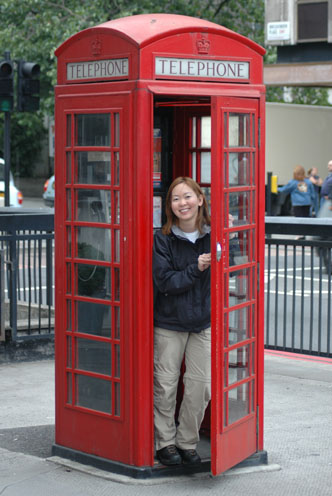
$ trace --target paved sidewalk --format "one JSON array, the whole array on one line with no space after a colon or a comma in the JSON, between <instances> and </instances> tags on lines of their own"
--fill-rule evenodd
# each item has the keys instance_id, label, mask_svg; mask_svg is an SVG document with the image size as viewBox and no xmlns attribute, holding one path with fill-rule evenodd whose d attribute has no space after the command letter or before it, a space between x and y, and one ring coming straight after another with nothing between
<instances>
[{"instance_id":1,"label":"paved sidewalk","mask_svg":"<svg viewBox=\"0 0 332 496\"><path fill-rule=\"evenodd\" d=\"M35 362L19 362L0 365L0 496L76 496L133 495L152 496L165 495L200 496L205 494L223 496L272 496L313 496L331 496L332 490L332 360L314 359L272 352L265 356L265 448L268 453L269 466L250 469L232 470L218 477L200 474L192 476L153 481L133 481L100 471L73 464L65 466L49 460L54 434L54 364L51 360Z\"/></svg>"}]
</instances>

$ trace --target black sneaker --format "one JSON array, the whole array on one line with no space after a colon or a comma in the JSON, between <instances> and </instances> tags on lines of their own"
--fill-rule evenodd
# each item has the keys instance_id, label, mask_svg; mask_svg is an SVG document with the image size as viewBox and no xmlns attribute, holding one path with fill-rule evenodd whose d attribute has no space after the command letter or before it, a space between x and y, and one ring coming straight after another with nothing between
<instances>
[{"instance_id":1,"label":"black sneaker","mask_svg":"<svg viewBox=\"0 0 332 496\"><path fill-rule=\"evenodd\" d=\"M201 459L196 450L194 449L182 449L178 448L178 451L181 456L183 464L194 465L199 464L201 463Z\"/></svg>"},{"instance_id":2,"label":"black sneaker","mask_svg":"<svg viewBox=\"0 0 332 496\"><path fill-rule=\"evenodd\" d=\"M168 466L169 465L174 465L181 464L182 460L175 445L170 445L161 449L156 452L158 460L164 465Z\"/></svg>"}]
</instances>

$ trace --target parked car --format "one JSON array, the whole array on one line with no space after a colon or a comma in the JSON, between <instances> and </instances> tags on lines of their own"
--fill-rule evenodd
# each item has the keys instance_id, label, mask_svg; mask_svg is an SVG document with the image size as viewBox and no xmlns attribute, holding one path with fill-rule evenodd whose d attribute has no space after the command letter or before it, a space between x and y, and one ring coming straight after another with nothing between
<instances>
[{"instance_id":1,"label":"parked car","mask_svg":"<svg viewBox=\"0 0 332 496\"><path fill-rule=\"evenodd\" d=\"M54 175L49 178L49 180L48 178L44 184L44 190L43 197L45 205L50 207L54 207L55 187L55 176Z\"/></svg>"},{"instance_id":2,"label":"parked car","mask_svg":"<svg viewBox=\"0 0 332 496\"><path fill-rule=\"evenodd\" d=\"M21 207L23 202L23 196L21 192L15 187L13 176L10 171L9 182L9 199L10 207ZM3 158L0 158L0 207L5 206L5 180L4 182L5 176L5 163Z\"/></svg>"}]
</instances>

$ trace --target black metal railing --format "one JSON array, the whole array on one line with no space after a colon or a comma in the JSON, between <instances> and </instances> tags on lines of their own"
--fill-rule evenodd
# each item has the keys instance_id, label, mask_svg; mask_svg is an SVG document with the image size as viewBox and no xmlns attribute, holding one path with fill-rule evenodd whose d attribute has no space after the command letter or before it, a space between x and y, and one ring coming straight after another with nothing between
<instances>
[{"instance_id":1,"label":"black metal railing","mask_svg":"<svg viewBox=\"0 0 332 496\"><path fill-rule=\"evenodd\" d=\"M331 273L332 265L331 261L332 239L332 219L310 219L287 217L266 217L265 264L265 347L293 352L317 355L332 356L331 333L331 307L332 297L331 290L332 282Z\"/></svg>"},{"instance_id":2,"label":"black metal railing","mask_svg":"<svg viewBox=\"0 0 332 496\"><path fill-rule=\"evenodd\" d=\"M331 312L332 304L332 263L331 259L332 243L332 219L301 219L289 217L266 217L265 262L265 347L299 353L332 356L331 332L332 320ZM53 210L29 210L0 208L0 341L18 341L53 334L54 330L54 217ZM303 235L306 239L296 239Z\"/></svg>"},{"instance_id":3,"label":"black metal railing","mask_svg":"<svg viewBox=\"0 0 332 496\"><path fill-rule=\"evenodd\" d=\"M17 341L53 333L54 329L54 283L53 264L54 226L54 215L52 209L24 209L0 208L0 270L1 277L0 284L2 291L0 322L2 323L0 337L0 341Z\"/></svg>"}]
</instances>

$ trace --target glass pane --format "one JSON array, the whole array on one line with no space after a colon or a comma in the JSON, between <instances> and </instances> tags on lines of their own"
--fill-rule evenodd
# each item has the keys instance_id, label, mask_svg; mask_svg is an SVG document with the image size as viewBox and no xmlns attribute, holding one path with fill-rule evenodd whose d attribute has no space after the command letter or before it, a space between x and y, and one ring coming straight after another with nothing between
<instances>
[{"instance_id":1,"label":"glass pane","mask_svg":"<svg viewBox=\"0 0 332 496\"><path fill-rule=\"evenodd\" d=\"M248 316L250 308L246 307L229 312L228 326L229 324L228 333L229 340L228 345L230 346L246 339L249 337L249 331L248 326L249 320Z\"/></svg>"},{"instance_id":2,"label":"glass pane","mask_svg":"<svg viewBox=\"0 0 332 496\"><path fill-rule=\"evenodd\" d=\"M71 152L67 152L66 155L66 182L67 184L71 184L71 180L72 174L71 175L72 170L71 163ZM53 184L54 186L54 183Z\"/></svg>"},{"instance_id":3,"label":"glass pane","mask_svg":"<svg viewBox=\"0 0 332 496\"><path fill-rule=\"evenodd\" d=\"M255 412L255 393L254 389L255 385L255 381L254 380L250 382L251 386L251 411L254 412Z\"/></svg>"},{"instance_id":4,"label":"glass pane","mask_svg":"<svg viewBox=\"0 0 332 496\"><path fill-rule=\"evenodd\" d=\"M196 152L195 152L193 153L192 154L192 179L197 180L197 173L196 156Z\"/></svg>"},{"instance_id":5,"label":"glass pane","mask_svg":"<svg viewBox=\"0 0 332 496\"><path fill-rule=\"evenodd\" d=\"M211 182L211 152L202 152L201 155L201 182L204 183L210 184Z\"/></svg>"},{"instance_id":6,"label":"glass pane","mask_svg":"<svg viewBox=\"0 0 332 496\"><path fill-rule=\"evenodd\" d=\"M224 146L227 147L228 147L228 115L226 112L224 115Z\"/></svg>"},{"instance_id":7,"label":"glass pane","mask_svg":"<svg viewBox=\"0 0 332 496\"><path fill-rule=\"evenodd\" d=\"M83 222L104 223L111 223L111 210L110 191L102 190L91 190L84 189L76 191L76 220Z\"/></svg>"},{"instance_id":8,"label":"glass pane","mask_svg":"<svg viewBox=\"0 0 332 496\"><path fill-rule=\"evenodd\" d=\"M67 403L71 404L72 402L72 375L71 373L67 373L66 375L67 381Z\"/></svg>"},{"instance_id":9,"label":"glass pane","mask_svg":"<svg viewBox=\"0 0 332 496\"><path fill-rule=\"evenodd\" d=\"M207 202L210 214L211 214L211 188L209 187L203 187L201 188L203 192Z\"/></svg>"},{"instance_id":10,"label":"glass pane","mask_svg":"<svg viewBox=\"0 0 332 496\"><path fill-rule=\"evenodd\" d=\"M72 307L71 300L67 300L67 330L70 331L72 330Z\"/></svg>"},{"instance_id":11,"label":"glass pane","mask_svg":"<svg viewBox=\"0 0 332 496\"><path fill-rule=\"evenodd\" d=\"M229 266L244 264L250 262L249 249L249 239L250 231L237 231L229 234Z\"/></svg>"},{"instance_id":12,"label":"glass pane","mask_svg":"<svg viewBox=\"0 0 332 496\"><path fill-rule=\"evenodd\" d=\"M256 349L255 344L254 342L251 346L251 374L254 375L255 373L255 362L256 364L255 355L255 351Z\"/></svg>"},{"instance_id":13,"label":"glass pane","mask_svg":"<svg viewBox=\"0 0 332 496\"><path fill-rule=\"evenodd\" d=\"M120 193L119 191L115 191L114 194L114 208L115 220L115 224L119 224L120 222Z\"/></svg>"},{"instance_id":14,"label":"glass pane","mask_svg":"<svg viewBox=\"0 0 332 496\"><path fill-rule=\"evenodd\" d=\"M76 304L76 325L75 330L78 332L111 338L111 307L107 305L83 301L78 301Z\"/></svg>"},{"instance_id":15,"label":"glass pane","mask_svg":"<svg viewBox=\"0 0 332 496\"><path fill-rule=\"evenodd\" d=\"M71 275L72 277L71 270L71 264L66 264L67 278L67 282L66 293L69 294L70 294L72 289L71 288Z\"/></svg>"},{"instance_id":16,"label":"glass pane","mask_svg":"<svg viewBox=\"0 0 332 496\"><path fill-rule=\"evenodd\" d=\"M119 263L120 261L120 230L118 229L114 229L113 234L114 232L114 256L113 260L115 263Z\"/></svg>"},{"instance_id":17,"label":"glass pane","mask_svg":"<svg viewBox=\"0 0 332 496\"><path fill-rule=\"evenodd\" d=\"M69 114L68 113L66 120L66 145L67 147L71 146L71 117L73 117Z\"/></svg>"},{"instance_id":18,"label":"glass pane","mask_svg":"<svg viewBox=\"0 0 332 496\"><path fill-rule=\"evenodd\" d=\"M114 145L115 147L119 147L120 145L120 117L119 113L115 113L114 116Z\"/></svg>"},{"instance_id":19,"label":"glass pane","mask_svg":"<svg viewBox=\"0 0 332 496\"><path fill-rule=\"evenodd\" d=\"M250 168L249 153L243 153L237 152L239 153L230 153L229 156L228 172L229 174L229 186L235 186L250 185Z\"/></svg>"},{"instance_id":20,"label":"glass pane","mask_svg":"<svg viewBox=\"0 0 332 496\"><path fill-rule=\"evenodd\" d=\"M246 301L249 301L250 297L249 292L249 269L244 269L246 270L242 270L230 272L229 277L229 307L237 305Z\"/></svg>"},{"instance_id":21,"label":"glass pane","mask_svg":"<svg viewBox=\"0 0 332 496\"><path fill-rule=\"evenodd\" d=\"M115 333L114 338L116 339L120 339L120 307L115 306L114 308L113 306L114 315L114 319Z\"/></svg>"},{"instance_id":22,"label":"glass pane","mask_svg":"<svg viewBox=\"0 0 332 496\"><path fill-rule=\"evenodd\" d=\"M110 146L110 137L111 133L110 126L110 114L81 114L75 116L75 121L76 131L75 133L77 146Z\"/></svg>"},{"instance_id":23,"label":"glass pane","mask_svg":"<svg viewBox=\"0 0 332 496\"><path fill-rule=\"evenodd\" d=\"M196 147L196 131L197 127L196 122L197 121L196 117L193 117L192 120L192 147Z\"/></svg>"},{"instance_id":24,"label":"glass pane","mask_svg":"<svg viewBox=\"0 0 332 496\"><path fill-rule=\"evenodd\" d=\"M249 387L250 383L246 383L242 385L229 391L228 396L228 425L233 423L249 414L250 405L249 402Z\"/></svg>"},{"instance_id":25,"label":"glass pane","mask_svg":"<svg viewBox=\"0 0 332 496\"><path fill-rule=\"evenodd\" d=\"M154 128L153 131L153 178L157 183L161 180L162 160L162 140L161 129L159 128Z\"/></svg>"},{"instance_id":26,"label":"glass pane","mask_svg":"<svg viewBox=\"0 0 332 496\"><path fill-rule=\"evenodd\" d=\"M71 337L67 337L67 367L71 368L72 366L72 341Z\"/></svg>"},{"instance_id":27,"label":"glass pane","mask_svg":"<svg viewBox=\"0 0 332 496\"><path fill-rule=\"evenodd\" d=\"M76 183L81 184L93 184L110 185L111 181L111 155L109 152L89 151L83 151L81 152L75 152L76 176Z\"/></svg>"},{"instance_id":28,"label":"glass pane","mask_svg":"<svg viewBox=\"0 0 332 496\"><path fill-rule=\"evenodd\" d=\"M114 301L120 301L120 271L118 268L114 268Z\"/></svg>"},{"instance_id":29,"label":"glass pane","mask_svg":"<svg viewBox=\"0 0 332 496\"><path fill-rule=\"evenodd\" d=\"M72 218L72 214L71 197L71 190L66 189L66 218L67 220L71 220Z\"/></svg>"},{"instance_id":30,"label":"glass pane","mask_svg":"<svg viewBox=\"0 0 332 496\"><path fill-rule=\"evenodd\" d=\"M76 227L77 256L78 258L98 260L99 261L111 261L111 241L110 239L111 233L109 229L90 227Z\"/></svg>"},{"instance_id":31,"label":"glass pane","mask_svg":"<svg viewBox=\"0 0 332 496\"><path fill-rule=\"evenodd\" d=\"M114 171L113 178L115 187L116 186L118 186L120 182L120 163L119 152L115 152L114 155Z\"/></svg>"},{"instance_id":32,"label":"glass pane","mask_svg":"<svg viewBox=\"0 0 332 496\"><path fill-rule=\"evenodd\" d=\"M232 218L228 216L225 220L226 227L230 226L229 225L229 221L231 220L234 226L238 226L245 225L250 223L250 192L237 192L235 193L231 193L228 195L229 213Z\"/></svg>"},{"instance_id":33,"label":"glass pane","mask_svg":"<svg viewBox=\"0 0 332 496\"><path fill-rule=\"evenodd\" d=\"M227 375L225 372L225 387L226 387L240 381L245 378L249 377L249 345L236 349L228 352L228 385L227 382ZM227 364L227 353L225 353L225 364Z\"/></svg>"},{"instance_id":34,"label":"glass pane","mask_svg":"<svg viewBox=\"0 0 332 496\"><path fill-rule=\"evenodd\" d=\"M111 384L109 381L93 377L81 375L76 375L76 405L103 412L110 413L111 411L111 404L112 400L111 395Z\"/></svg>"},{"instance_id":35,"label":"glass pane","mask_svg":"<svg viewBox=\"0 0 332 496\"><path fill-rule=\"evenodd\" d=\"M228 135L229 147L234 147L249 146L249 133L250 125L249 127L250 119L250 114L245 114L229 113L229 130Z\"/></svg>"},{"instance_id":36,"label":"glass pane","mask_svg":"<svg viewBox=\"0 0 332 496\"><path fill-rule=\"evenodd\" d=\"M111 344L108 342L94 341L90 339L78 338L76 340L76 368L83 370L107 375L111 375Z\"/></svg>"},{"instance_id":37,"label":"glass pane","mask_svg":"<svg viewBox=\"0 0 332 496\"><path fill-rule=\"evenodd\" d=\"M115 395L114 402L114 415L116 416L120 416L121 412L121 407L120 402L121 404L120 388L120 384L118 383L114 383L114 391Z\"/></svg>"},{"instance_id":38,"label":"glass pane","mask_svg":"<svg viewBox=\"0 0 332 496\"><path fill-rule=\"evenodd\" d=\"M71 248L72 250L71 230L71 228L69 227L66 228L67 238L67 246L66 255L67 257L71 257L72 255Z\"/></svg>"},{"instance_id":39,"label":"glass pane","mask_svg":"<svg viewBox=\"0 0 332 496\"><path fill-rule=\"evenodd\" d=\"M76 264L77 280L77 295L82 296L105 299L110 299L110 268L96 265L84 264Z\"/></svg>"},{"instance_id":40,"label":"glass pane","mask_svg":"<svg viewBox=\"0 0 332 496\"><path fill-rule=\"evenodd\" d=\"M120 378L120 346L118 345L116 345L114 346L115 350L115 369L114 374L116 378Z\"/></svg>"},{"instance_id":41,"label":"glass pane","mask_svg":"<svg viewBox=\"0 0 332 496\"><path fill-rule=\"evenodd\" d=\"M207 148L211 148L211 118L210 116L206 116L201 118L201 147Z\"/></svg>"},{"instance_id":42,"label":"glass pane","mask_svg":"<svg viewBox=\"0 0 332 496\"><path fill-rule=\"evenodd\" d=\"M327 1L323 1L319 2L315 1L298 3L298 14L297 18L298 30L298 40L318 40L320 39L327 40L329 31L328 22L329 5Z\"/></svg>"}]
</instances>

